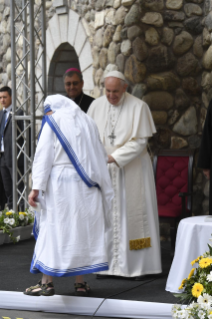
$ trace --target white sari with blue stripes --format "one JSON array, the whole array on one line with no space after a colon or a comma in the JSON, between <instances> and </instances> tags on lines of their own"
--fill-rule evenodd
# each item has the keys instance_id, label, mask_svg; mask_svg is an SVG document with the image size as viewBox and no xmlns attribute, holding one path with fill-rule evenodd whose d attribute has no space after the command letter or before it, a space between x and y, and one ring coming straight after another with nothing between
<instances>
[{"instance_id":1,"label":"white sari with blue stripes","mask_svg":"<svg viewBox=\"0 0 212 319\"><path fill-rule=\"evenodd\" d=\"M46 209L42 209L38 219L40 224L35 227L37 239L30 270L33 274L40 272L54 276L71 276L91 273L108 269L107 246L105 240L106 236L111 230L109 217L113 194L109 175L106 164L107 160L103 147L98 136L98 131L92 119L77 108L74 113L68 107L50 116L44 126L37 148L33 165L33 189L39 189Z\"/></svg>"}]
</instances>

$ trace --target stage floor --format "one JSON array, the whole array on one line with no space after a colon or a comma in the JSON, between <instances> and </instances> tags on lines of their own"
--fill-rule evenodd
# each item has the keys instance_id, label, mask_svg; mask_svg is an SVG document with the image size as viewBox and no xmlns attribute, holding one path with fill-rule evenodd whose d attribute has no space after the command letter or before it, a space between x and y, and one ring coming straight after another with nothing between
<instances>
[{"instance_id":1,"label":"stage floor","mask_svg":"<svg viewBox=\"0 0 212 319\"><path fill-rule=\"evenodd\" d=\"M166 281L171 264L172 261L170 257L170 242L162 242L161 245L163 273L159 275L150 276L144 276L141 281L135 281L135 280L118 277L108 277L104 279L97 279L95 274L86 275L85 279L90 285L92 290L88 297L97 298L104 298L122 300L141 301L145 302L166 303L170 304L177 303L178 300L170 293L165 290ZM33 237L29 240L21 242L15 245L11 244L6 244L0 247L0 291L21 292L28 287L37 283L40 278L40 275L34 275L29 272L29 268L31 261L35 241ZM56 293L57 295L70 296L74 296L74 277L68 277L66 278L55 278L54 282ZM30 317L31 319L38 318L61 318L59 317L49 317L46 313L44 317ZM0 318L5 315L0 311ZM73 316L73 318L80 318L80 316ZM24 317L22 314L22 318L30 318L28 317Z\"/></svg>"}]
</instances>

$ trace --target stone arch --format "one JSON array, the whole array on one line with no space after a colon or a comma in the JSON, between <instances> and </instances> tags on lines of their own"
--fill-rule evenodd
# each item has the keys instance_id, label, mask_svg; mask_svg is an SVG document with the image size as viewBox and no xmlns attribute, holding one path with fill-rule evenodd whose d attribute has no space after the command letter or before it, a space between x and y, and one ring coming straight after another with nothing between
<instances>
[{"instance_id":1,"label":"stone arch","mask_svg":"<svg viewBox=\"0 0 212 319\"><path fill-rule=\"evenodd\" d=\"M60 75L62 81L62 72L64 69L59 72L55 67L60 67L54 62L62 63L62 60L65 55L65 51L67 51L71 54L70 63L74 57L74 65L78 63L82 73L84 81L84 87L83 89L86 94L90 94L94 87L93 78L93 61L89 39L90 33L89 29L85 20L81 18L78 14L70 9L67 14L56 14L49 20L48 27L46 31L46 49L47 71L48 82L47 85L50 94L59 93L54 91L55 78L57 76L56 83L58 83ZM40 80L41 82L42 71L42 67L38 64L36 68L36 73L38 77L40 74ZM65 61L66 66L68 61L66 56ZM39 86L37 86L37 92L39 95ZM38 54L41 53L42 48L40 48ZM64 51L64 54L60 54ZM58 61L58 55L60 56Z\"/></svg>"}]
</instances>

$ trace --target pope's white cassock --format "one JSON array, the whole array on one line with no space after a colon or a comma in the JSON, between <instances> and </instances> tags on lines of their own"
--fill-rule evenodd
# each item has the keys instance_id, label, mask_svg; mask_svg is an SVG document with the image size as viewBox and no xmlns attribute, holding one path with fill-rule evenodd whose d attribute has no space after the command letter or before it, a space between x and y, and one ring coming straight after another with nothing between
<instances>
[{"instance_id":1,"label":"pope's white cassock","mask_svg":"<svg viewBox=\"0 0 212 319\"><path fill-rule=\"evenodd\" d=\"M100 140L98 130L93 120L82 111L74 102L60 95L54 95L46 99L46 106L53 110L58 106L58 110L51 116L46 116L46 122L41 133L34 159L32 176L34 189L40 190L39 201L44 204L40 214L36 213L35 237L37 239L30 271L34 273L40 272L53 276L69 276L80 275L108 269L108 259L105 238L110 222L108 218L112 203L113 192L107 166L107 156Z\"/></svg>"},{"instance_id":2,"label":"pope's white cassock","mask_svg":"<svg viewBox=\"0 0 212 319\"><path fill-rule=\"evenodd\" d=\"M143 275L160 273L162 271L161 267L160 246L158 214L154 179L151 161L147 151L147 141L156 131L155 126L149 108L146 103L127 93L124 93L118 105L114 106L110 104L105 96L99 98L91 103L88 114L93 118L97 125L99 130L101 140L106 150L115 160L118 166L114 163L108 164L114 192L113 207L111 214L111 219L113 223L113 237L108 239L109 271L100 273L105 274L131 277Z\"/></svg>"}]
</instances>

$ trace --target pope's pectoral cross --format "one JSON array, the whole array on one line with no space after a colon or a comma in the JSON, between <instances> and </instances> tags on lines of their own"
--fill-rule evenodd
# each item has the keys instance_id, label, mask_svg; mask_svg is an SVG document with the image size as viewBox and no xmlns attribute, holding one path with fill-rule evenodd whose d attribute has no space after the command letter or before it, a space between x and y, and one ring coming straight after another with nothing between
<instances>
[{"instance_id":1,"label":"pope's pectoral cross","mask_svg":"<svg viewBox=\"0 0 212 319\"><path fill-rule=\"evenodd\" d=\"M113 145L114 145L114 140L115 142L116 137L114 133L115 132L110 132L112 133L108 136L110 139L110 144Z\"/></svg>"}]
</instances>

